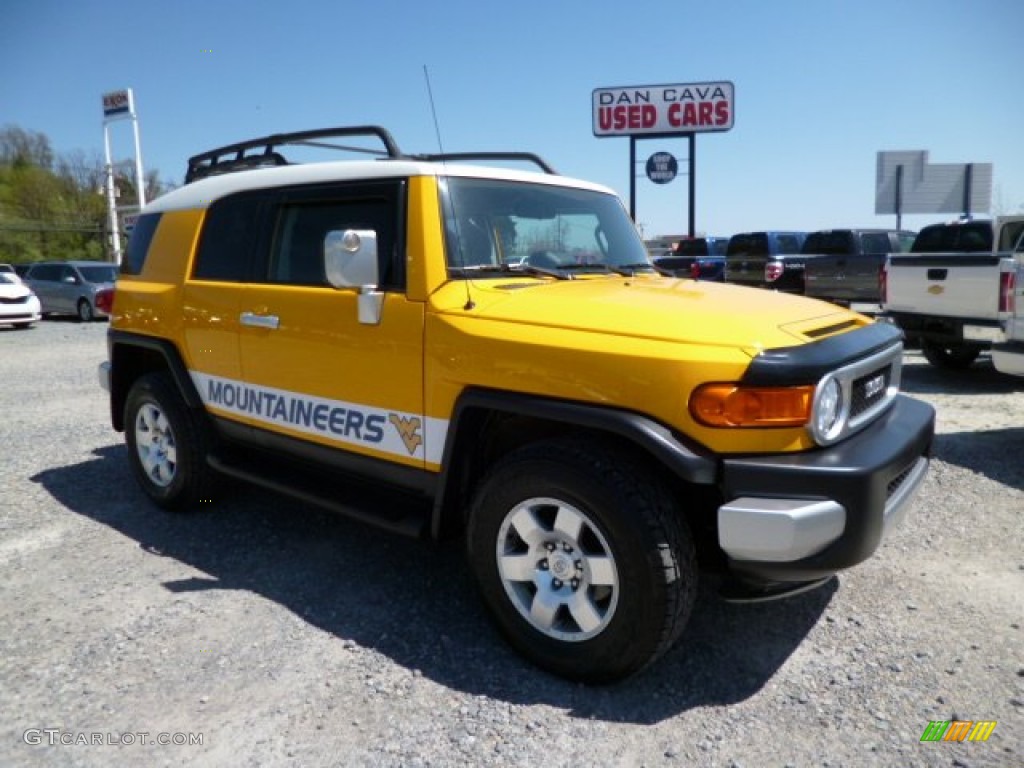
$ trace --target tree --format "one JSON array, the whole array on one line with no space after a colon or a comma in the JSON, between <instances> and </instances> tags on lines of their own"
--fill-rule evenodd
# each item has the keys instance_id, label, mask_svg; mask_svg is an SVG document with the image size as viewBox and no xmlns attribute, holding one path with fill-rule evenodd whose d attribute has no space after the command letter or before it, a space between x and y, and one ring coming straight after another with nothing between
<instances>
[{"instance_id":1,"label":"tree","mask_svg":"<svg viewBox=\"0 0 1024 768\"><path fill-rule=\"evenodd\" d=\"M9 124L0 129L0 165L21 166L30 165L48 170L52 168L54 158L53 151L48 138L45 134L26 131L17 126Z\"/></svg>"},{"instance_id":2,"label":"tree","mask_svg":"<svg viewBox=\"0 0 1024 768\"><path fill-rule=\"evenodd\" d=\"M106 256L106 205L103 191L106 179L105 163L97 152L90 154L77 150L61 155L55 155L47 135L8 125L0 129L0 261L22 263L51 258L68 259L76 258L101 259ZM136 199L133 176L117 180L121 195L119 205L127 205ZM147 201L162 191L158 172L152 169L146 176Z\"/></svg>"}]
</instances>

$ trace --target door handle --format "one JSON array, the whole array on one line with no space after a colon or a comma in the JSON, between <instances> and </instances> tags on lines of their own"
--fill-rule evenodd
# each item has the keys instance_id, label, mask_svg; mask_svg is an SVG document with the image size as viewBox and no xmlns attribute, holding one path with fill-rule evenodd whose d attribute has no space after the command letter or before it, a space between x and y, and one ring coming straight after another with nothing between
<instances>
[{"instance_id":1,"label":"door handle","mask_svg":"<svg viewBox=\"0 0 1024 768\"><path fill-rule=\"evenodd\" d=\"M242 312L240 316L240 323L245 326L262 328L276 330L279 326L279 319L277 316L256 314L251 312Z\"/></svg>"}]
</instances>

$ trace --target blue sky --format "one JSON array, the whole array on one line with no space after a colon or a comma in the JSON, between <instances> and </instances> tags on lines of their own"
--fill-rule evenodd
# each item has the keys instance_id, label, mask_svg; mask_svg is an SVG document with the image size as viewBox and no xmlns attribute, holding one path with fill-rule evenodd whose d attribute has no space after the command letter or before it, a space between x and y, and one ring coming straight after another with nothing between
<instances>
[{"instance_id":1,"label":"blue sky","mask_svg":"<svg viewBox=\"0 0 1024 768\"><path fill-rule=\"evenodd\" d=\"M1024 64L1024 2L1017 0L726 0L695 2L533 0L505 3L458 0L360 2L301 0L264 6L258 2L6 0L0 32L0 122L48 134L56 149L103 153L101 93L126 87L134 89L145 167L158 169L162 178L181 183L187 158L199 151L276 132L375 122L388 128L407 152L438 150L424 76L428 66L445 151L524 150L541 154L563 173L610 185L629 203L629 139L593 136L591 92L600 87L729 80L735 84L736 125L730 132L697 135L696 229L715 235L758 229L814 229L845 226L895 226L895 215L874 215L875 156L879 150L927 150L932 163L994 163L993 213L1024 212L1024 104L1020 79ZM656 186L641 176L637 181L637 219L647 237L687 231L687 180ZM657 151L673 152L685 168L686 140L638 141L638 161ZM111 127L115 157L132 155L130 122ZM904 225L916 228L952 215L904 216Z\"/></svg>"}]
</instances>

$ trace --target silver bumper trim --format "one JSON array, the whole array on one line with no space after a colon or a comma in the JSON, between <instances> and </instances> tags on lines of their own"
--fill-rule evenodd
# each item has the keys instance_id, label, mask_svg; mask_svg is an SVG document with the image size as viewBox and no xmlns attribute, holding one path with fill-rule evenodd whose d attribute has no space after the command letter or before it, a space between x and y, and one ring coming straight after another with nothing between
<instances>
[{"instance_id":1,"label":"silver bumper trim","mask_svg":"<svg viewBox=\"0 0 1024 768\"><path fill-rule=\"evenodd\" d=\"M791 562L811 556L823 550L840 537L845 530L847 510L840 504L831 500L817 500L740 497L718 508L719 545L731 559L764 562Z\"/></svg>"}]
</instances>

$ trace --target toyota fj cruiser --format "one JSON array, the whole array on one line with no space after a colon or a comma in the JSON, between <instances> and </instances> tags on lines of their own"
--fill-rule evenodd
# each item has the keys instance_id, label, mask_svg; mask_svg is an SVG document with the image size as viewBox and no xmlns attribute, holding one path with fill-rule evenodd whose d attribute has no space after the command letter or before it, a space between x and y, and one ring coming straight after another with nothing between
<instances>
[{"instance_id":1,"label":"toyota fj cruiser","mask_svg":"<svg viewBox=\"0 0 1024 768\"><path fill-rule=\"evenodd\" d=\"M611 681L636 672L667 650L682 632L694 603L699 564L725 572L724 589L735 599L767 599L806 589L869 557L900 518L926 473L935 417L930 407L898 393L903 348L899 330L822 302L766 291L657 275L620 200L607 188L562 177L533 154L405 155L385 129L371 126L268 136L193 156L184 186L147 205L135 226L117 286L101 383L109 391L113 428L126 433L128 459L143 490L161 507L186 511L213 497L216 477L225 473L407 534L464 535L470 566L497 626L516 648L542 668L581 681ZM291 165L279 151L288 144L324 144L338 138L383 143L380 159ZM466 163L531 159L540 173Z\"/></svg>"}]
</instances>

